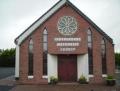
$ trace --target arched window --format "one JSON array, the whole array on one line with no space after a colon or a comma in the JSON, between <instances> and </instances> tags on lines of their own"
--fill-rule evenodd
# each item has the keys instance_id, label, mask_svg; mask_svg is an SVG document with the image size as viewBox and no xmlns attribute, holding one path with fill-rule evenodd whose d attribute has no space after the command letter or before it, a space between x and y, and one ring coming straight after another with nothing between
<instances>
[{"instance_id":1,"label":"arched window","mask_svg":"<svg viewBox=\"0 0 120 91\"><path fill-rule=\"evenodd\" d=\"M101 52L102 64L102 74L106 74L107 73L106 60L106 46L105 41L106 40L102 39L101 44Z\"/></svg>"},{"instance_id":2,"label":"arched window","mask_svg":"<svg viewBox=\"0 0 120 91\"><path fill-rule=\"evenodd\" d=\"M88 29L87 34L88 39L87 37L88 41L88 54L89 66L89 74L93 74L93 55L92 51L93 53L92 46L92 33L90 29Z\"/></svg>"},{"instance_id":3,"label":"arched window","mask_svg":"<svg viewBox=\"0 0 120 91\"><path fill-rule=\"evenodd\" d=\"M46 29L44 29L43 34L43 75L47 75L47 57L48 45L48 37L47 39L48 34Z\"/></svg>"},{"instance_id":4,"label":"arched window","mask_svg":"<svg viewBox=\"0 0 120 91\"><path fill-rule=\"evenodd\" d=\"M28 54L29 58L28 67L28 75L33 75L33 41L34 40L30 39L29 44L29 50Z\"/></svg>"}]
</instances>

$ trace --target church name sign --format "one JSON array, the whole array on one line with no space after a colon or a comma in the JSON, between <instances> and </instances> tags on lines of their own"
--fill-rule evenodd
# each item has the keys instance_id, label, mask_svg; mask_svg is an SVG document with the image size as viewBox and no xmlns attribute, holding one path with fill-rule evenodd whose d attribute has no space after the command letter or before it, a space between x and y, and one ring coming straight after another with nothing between
<instances>
[{"instance_id":1,"label":"church name sign","mask_svg":"<svg viewBox=\"0 0 120 91\"><path fill-rule=\"evenodd\" d=\"M80 44L81 38L54 38L55 43L56 41L56 46L59 47L60 47L60 51L75 51L77 46L81 45Z\"/></svg>"}]
</instances>

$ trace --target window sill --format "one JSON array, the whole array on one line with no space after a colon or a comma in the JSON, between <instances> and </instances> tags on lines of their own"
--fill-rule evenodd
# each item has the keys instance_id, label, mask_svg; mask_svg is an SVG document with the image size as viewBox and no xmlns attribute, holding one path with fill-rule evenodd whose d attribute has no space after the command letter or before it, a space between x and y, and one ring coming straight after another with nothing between
<instances>
[{"instance_id":1,"label":"window sill","mask_svg":"<svg viewBox=\"0 0 120 91\"><path fill-rule=\"evenodd\" d=\"M47 79L49 77L47 75L43 75L42 78Z\"/></svg>"},{"instance_id":2,"label":"window sill","mask_svg":"<svg viewBox=\"0 0 120 91\"><path fill-rule=\"evenodd\" d=\"M102 74L102 77L107 77L107 74Z\"/></svg>"},{"instance_id":3,"label":"window sill","mask_svg":"<svg viewBox=\"0 0 120 91\"><path fill-rule=\"evenodd\" d=\"M33 79L34 77L35 76L32 75L28 76L28 79Z\"/></svg>"},{"instance_id":4,"label":"window sill","mask_svg":"<svg viewBox=\"0 0 120 91\"><path fill-rule=\"evenodd\" d=\"M94 75L89 75L89 77L94 77Z\"/></svg>"}]
</instances>

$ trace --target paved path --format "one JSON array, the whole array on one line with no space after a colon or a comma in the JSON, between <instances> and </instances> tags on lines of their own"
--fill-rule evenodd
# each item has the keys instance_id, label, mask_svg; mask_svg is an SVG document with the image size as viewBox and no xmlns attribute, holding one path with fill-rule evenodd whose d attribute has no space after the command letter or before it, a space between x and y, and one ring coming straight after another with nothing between
<instances>
[{"instance_id":1,"label":"paved path","mask_svg":"<svg viewBox=\"0 0 120 91\"><path fill-rule=\"evenodd\" d=\"M10 91L10 89L14 88L12 87L14 86L0 86L0 91Z\"/></svg>"},{"instance_id":2,"label":"paved path","mask_svg":"<svg viewBox=\"0 0 120 91\"><path fill-rule=\"evenodd\" d=\"M13 67L9 67L5 68L6 67L0 67L0 91L8 91L14 87L15 85L15 83L14 76L11 75L14 75L14 68Z\"/></svg>"},{"instance_id":3,"label":"paved path","mask_svg":"<svg viewBox=\"0 0 120 91\"><path fill-rule=\"evenodd\" d=\"M8 91L14 87L15 85L15 83L14 76L11 76L0 80L0 91Z\"/></svg>"},{"instance_id":4,"label":"paved path","mask_svg":"<svg viewBox=\"0 0 120 91\"><path fill-rule=\"evenodd\" d=\"M12 75L11 72L8 72L9 76L10 77L5 77L8 75L5 75L6 76L2 79L1 77L0 82L0 91L120 91L120 73L118 72L116 76L117 80L118 79L117 83L119 83L115 86L111 87L103 85L78 85L80 84L74 85L70 85L72 84L66 85L59 85L61 84L57 85L16 85L16 83L14 79L14 76L10 76ZM9 70L5 70L7 71L5 72L0 73L0 74L4 75L4 74L1 73L3 73L7 74L6 72Z\"/></svg>"},{"instance_id":5,"label":"paved path","mask_svg":"<svg viewBox=\"0 0 120 91\"><path fill-rule=\"evenodd\" d=\"M0 80L0 91L120 91L120 86L115 86L111 87L103 85L85 85L73 84L75 85L69 84L70 85L66 84L62 85L63 84L55 85L16 85L16 83L14 79L14 76L11 76Z\"/></svg>"},{"instance_id":6,"label":"paved path","mask_svg":"<svg viewBox=\"0 0 120 91\"><path fill-rule=\"evenodd\" d=\"M0 80L0 86L14 86L16 82L14 78L14 76L10 76L6 78Z\"/></svg>"},{"instance_id":7,"label":"paved path","mask_svg":"<svg viewBox=\"0 0 120 91\"><path fill-rule=\"evenodd\" d=\"M117 78L116 82L118 86L119 85L120 87L120 70L117 70L116 73L116 80Z\"/></svg>"},{"instance_id":8,"label":"paved path","mask_svg":"<svg viewBox=\"0 0 120 91\"><path fill-rule=\"evenodd\" d=\"M99 85L17 85L17 86L11 89L10 91L120 91L120 87L115 87L117 86L112 87Z\"/></svg>"},{"instance_id":9,"label":"paved path","mask_svg":"<svg viewBox=\"0 0 120 91\"><path fill-rule=\"evenodd\" d=\"M74 84L68 84L70 85L66 84L62 85L63 84L55 85L16 85L16 83L14 79L14 76L11 76L4 79L1 79L0 82L0 91L120 91L120 86L116 85L118 86L109 87L111 86L99 85L84 85L76 84L72 85Z\"/></svg>"},{"instance_id":10,"label":"paved path","mask_svg":"<svg viewBox=\"0 0 120 91\"><path fill-rule=\"evenodd\" d=\"M6 68L4 67L0 67L0 79L2 79L10 76L15 74L15 69L12 67L6 67Z\"/></svg>"}]
</instances>

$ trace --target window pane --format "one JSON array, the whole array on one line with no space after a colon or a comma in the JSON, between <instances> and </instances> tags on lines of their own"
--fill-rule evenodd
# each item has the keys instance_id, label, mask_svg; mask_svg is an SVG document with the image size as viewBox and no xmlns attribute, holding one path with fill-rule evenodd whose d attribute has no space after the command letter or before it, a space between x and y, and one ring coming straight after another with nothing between
<instances>
[{"instance_id":1,"label":"window pane","mask_svg":"<svg viewBox=\"0 0 120 91\"><path fill-rule=\"evenodd\" d=\"M28 75L33 75L33 54L31 53L29 53L29 70Z\"/></svg>"},{"instance_id":2,"label":"window pane","mask_svg":"<svg viewBox=\"0 0 120 91\"><path fill-rule=\"evenodd\" d=\"M92 48L92 35L91 37L92 34L90 30L87 31L88 37L87 36L88 44L88 55L89 61L88 59L89 63L89 74L93 74L93 61Z\"/></svg>"},{"instance_id":3,"label":"window pane","mask_svg":"<svg viewBox=\"0 0 120 91\"><path fill-rule=\"evenodd\" d=\"M106 59L106 50L105 41L106 40L102 39L101 44L101 53L102 65L102 74L107 74Z\"/></svg>"},{"instance_id":4,"label":"window pane","mask_svg":"<svg viewBox=\"0 0 120 91\"><path fill-rule=\"evenodd\" d=\"M45 28L43 32L44 35L47 34L47 30Z\"/></svg>"},{"instance_id":5,"label":"window pane","mask_svg":"<svg viewBox=\"0 0 120 91\"><path fill-rule=\"evenodd\" d=\"M101 51L103 56L105 55L105 50L103 50Z\"/></svg>"},{"instance_id":6,"label":"window pane","mask_svg":"<svg viewBox=\"0 0 120 91\"><path fill-rule=\"evenodd\" d=\"M47 52L43 52L43 59L47 59ZM47 62L47 61L46 60L46 62Z\"/></svg>"},{"instance_id":7,"label":"window pane","mask_svg":"<svg viewBox=\"0 0 120 91\"><path fill-rule=\"evenodd\" d=\"M88 29L87 34L90 35L92 34L90 29L89 31Z\"/></svg>"},{"instance_id":8,"label":"window pane","mask_svg":"<svg viewBox=\"0 0 120 91\"><path fill-rule=\"evenodd\" d=\"M43 75L47 75L47 56L48 44L47 36L48 36L46 28L43 33Z\"/></svg>"},{"instance_id":9,"label":"window pane","mask_svg":"<svg viewBox=\"0 0 120 91\"><path fill-rule=\"evenodd\" d=\"M29 45L29 52L32 53L33 53L33 45Z\"/></svg>"},{"instance_id":10,"label":"window pane","mask_svg":"<svg viewBox=\"0 0 120 91\"><path fill-rule=\"evenodd\" d=\"M29 43L29 50L28 54L29 58L28 65L28 75L33 75L33 43L32 38Z\"/></svg>"},{"instance_id":11,"label":"window pane","mask_svg":"<svg viewBox=\"0 0 120 91\"><path fill-rule=\"evenodd\" d=\"M88 36L88 42L91 42L92 40L91 36Z\"/></svg>"},{"instance_id":12,"label":"window pane","mask_svg":"<svg viewBox=\"0 0 120 91\"><path fill-rule=\"evenodd\" d=\"M88 47L91 48L92 48L92 43L88 43Z\"/></svg>"},{"instance_id":13,"label":"window pane","mask_svg":"<svg viewBox=\"0 0 120 91\"><path fill-rule=\"evenodd\" d=\"M45 51L43 54L43 75L47 75L47 53Z\"/></svg>"},{"instance_id":14,"label":"window pane","mask_svg":"<svg viewBox=\"0 0 120 91\"><path fill-rule=\"evenodd\" d=\"M43 43L43 50L46 51L47 51L47 43Z\"/></svg>"},{"instance_id":15,"label":"window pane","mask_svg":"<svg viewBox=\"0 0 120 91\"><path fill-rule=\"evenodd\" d=\"M93 65L89 65L89 74L93 74Z\"/></svg>"},{"instance_id":16,"label":"window pane","mask_svg":"<svg viewBox=\"0 0 120 91\"><path fill-rule=\"evenodd\" d=\"M92 48L88 48L88 52L89 62L89 74L93 74L93 59L92 52Z\"/></svg>"},{"instance_id":17,"label":"window pane","mask_svg":"<svg viewBox=\"0 0 120 91\"><path fill-rule=\"evenodd\" d=\"M105 50L105 45L101 45L101 49L104 50Z\"/></svg>"},{"instance_id":18,"label":"window pane","mask_svg":"<svg viewBox=\"0 0 120 91\"><path fill-rule=\"evenodd\" d=\"M106 64L106 60L105 56L103 57L102 58L102 74L107 74L107 69Z\"/></svg>"},{"instance_id":19,"label":"window pane","mask_svg":"<svg viewBox=\"0 0 120 91\"><path fill-rule=\"evenodd\" d=\"M32 53L33 53L33 43L32 38L29 43L29 52Z\"/></svg>"},{"instance_id":20,"label":"window pane","mask_svg":"<svg viewBox=\"0 0 120 91\"><path fill-rule=\"evenodd\" d=\"M29 44L32 45L33 45L33 40L31 38Z\"/></svg>"},{"instance_id":21,"label":"window pane","mask_svg":"<svg viewBox=\"0 0 120 91\"><path fill-rule=\"evenodd\" d=\"M47 35L44 35L43 38L43 42L47 42Z\"/></svg>"},{"instance_id":22,"label":"window pane","mask_svg":"<svg viewBox=\"0 0 120 91\"><path fill-rule=\"evenodd\" d=\"M101 44L103 44L104 46L105 42L104 39L102 39Z\"/></svg>"}]
</instances>

